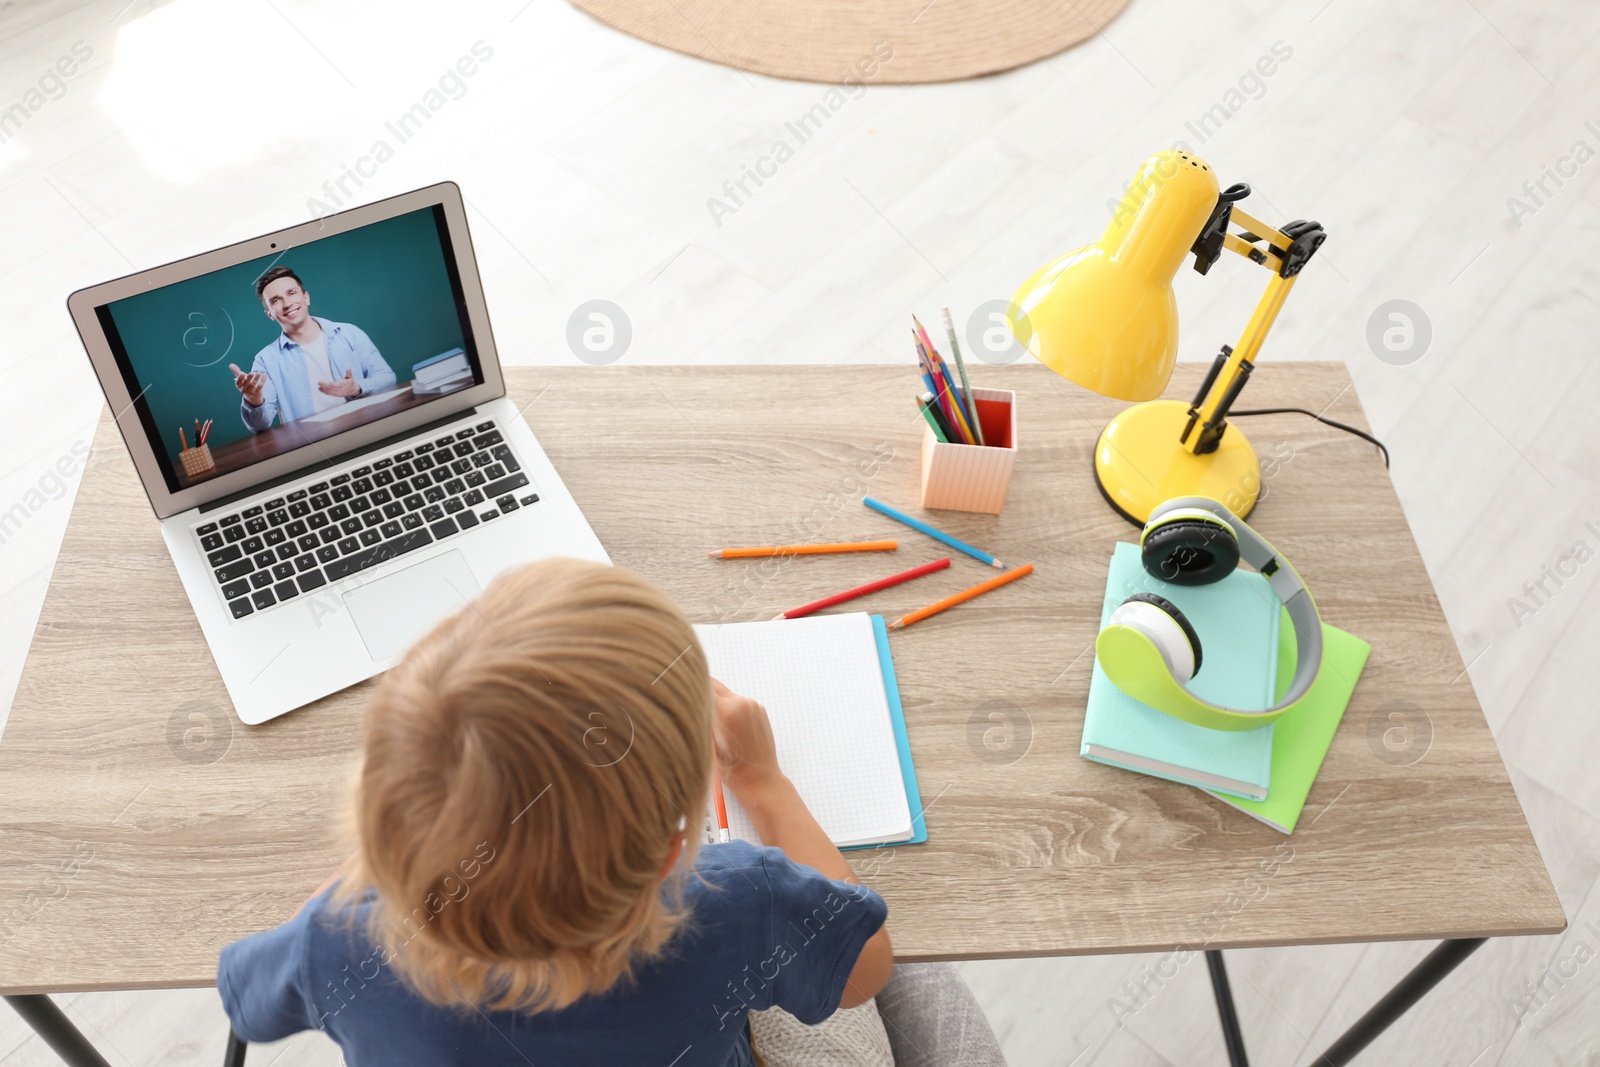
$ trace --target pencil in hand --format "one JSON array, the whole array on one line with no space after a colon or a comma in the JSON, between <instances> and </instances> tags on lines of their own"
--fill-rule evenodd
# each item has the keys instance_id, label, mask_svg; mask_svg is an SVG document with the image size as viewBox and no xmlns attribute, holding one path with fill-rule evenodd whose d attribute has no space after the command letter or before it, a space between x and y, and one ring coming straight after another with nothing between
<instances>
[{"instance_id":1,"label":"pencil in hand","mask_svg":"<svg viewBox=\"0 0 1600 1067\"><path fill-rule=\"evenodd\" d=\"M729 824L724 793L719 771L713 766L712 777L712 789L717 825L717 837L718 843L728 843L731 839L731 832Z\"/></svg>"}]
</instances>

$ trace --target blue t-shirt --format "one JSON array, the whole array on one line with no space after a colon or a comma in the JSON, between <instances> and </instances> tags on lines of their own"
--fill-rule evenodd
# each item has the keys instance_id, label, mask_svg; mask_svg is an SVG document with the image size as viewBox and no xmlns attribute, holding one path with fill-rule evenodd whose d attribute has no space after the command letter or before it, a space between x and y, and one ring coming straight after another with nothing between
<instances>
[{"instance_id":1,"label":"blue t-shirt","mask_svg":"<svg viewBox=\"0 0 1600 1067\"><path fill-rule=\"evenodd\" d=\"M235 1033L249 1042L274 1041L307 1029L321 1029L340 1045L349 1067L560 1064L564 1065L657 1063L677 1067L745 1067L752 1064L745 1012L779 1006L811 1025L835 1012L862 947L886 919L886 903L870 888L831 879L789 859L779 850L737 842L701 848L695 876L684 881L690 915L660 958L635 969L636 980L558 1010L531 1014L450 1008L430 1004L403 985L382 953L365 936L366 903L346 912L330 905L331 890L312 900L293 920L225 947L219 962L217 986Z\"/></svg>"}]
</instances>

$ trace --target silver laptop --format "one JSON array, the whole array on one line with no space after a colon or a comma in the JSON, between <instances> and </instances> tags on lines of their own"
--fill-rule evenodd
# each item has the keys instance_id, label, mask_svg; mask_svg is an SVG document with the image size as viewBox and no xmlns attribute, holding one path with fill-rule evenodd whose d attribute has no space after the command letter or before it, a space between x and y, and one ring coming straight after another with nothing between
<instances>
[{"instance_id":1,"label":"silver laptop","mask_svg":"<svg viewBox=\"0 0 1600 1067\"><path fill-rule=\"evenodd\" d=\"M500 571L555 555L610 561L505 388L458 187L446 182L82 290L67 302L237 712L244 723L260 723L383 671L440 619L465 607Z\"/></svg>"}]
</instances>

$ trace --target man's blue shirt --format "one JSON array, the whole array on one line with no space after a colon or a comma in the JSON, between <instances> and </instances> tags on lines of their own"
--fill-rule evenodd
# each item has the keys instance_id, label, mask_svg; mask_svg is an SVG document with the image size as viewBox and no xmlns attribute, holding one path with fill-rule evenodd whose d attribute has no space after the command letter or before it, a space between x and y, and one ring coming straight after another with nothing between
<instances>
[{"instance_id":1,"label":"man's blue shirt","mask_svg":"<svg viewBox=\"0 0 1600 1067\"><path fill-rule=\"evenodd\" d=\"M304 349L281 334L257 353L251 366L251 373L264 372L267 376L261 406L252 407L241 398L241 413L245 425L257 433L272 426L275 417L285 424L313 413L316 385L306 371ZM327 357L334 380L343 378L348 369L361 386L363 395L389 388L396 384L397 377L368 336L358 327L313 316L322 329Z\"/></svg>"}]
</instances>

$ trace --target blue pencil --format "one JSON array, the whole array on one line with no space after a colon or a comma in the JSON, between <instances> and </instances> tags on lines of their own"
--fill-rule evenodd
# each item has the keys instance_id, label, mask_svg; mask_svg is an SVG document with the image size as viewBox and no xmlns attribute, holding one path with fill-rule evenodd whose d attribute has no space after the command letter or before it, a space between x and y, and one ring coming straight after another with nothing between
<instances>
[{"instance_id":1,"label":"blue pencil","mask_svg":"<svg viewBox=\"0 0 1600 1067\"><path fill-rule=\"evenodd\" d=\"M951 405L959 410L963 421L967 419L965 408L965 399L957 389L948 365L940 359L938 366L948 390L948 394ZM969 438L966 443L971 444L977 444L976 440L969 431L965 436Z\"/></svg>"},{"instance_id":2,"label":"blue pencil","mask_svg":"<svg viewBox=\"0 0 1600 1067\"><path fill-rule=\"evenodd\" d=\"M962 444L971 443L961 429L960 421L957 417L955 395L947 388L937 383L944 381L923 342L913 330L913 340L923 372L924 381L929 391L935 395L938 408L947 424L956 430L956 434L949 439L951 443Z\"/></svg>"},{"instance_id":3,"label":"blue pencil","mask_svg":"<svg viewBox=\"0 0 1600 1067\"><path fill-rule=\"evenodd\" d=\"M888 517L904 524L980 561L998 569L1006 569L1005 565L993 556L973 547L918 520L896 510L868 496L863 498L863 503L870 508Z\"/></svg>"}]
</instances>

